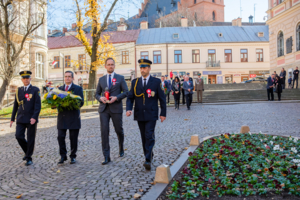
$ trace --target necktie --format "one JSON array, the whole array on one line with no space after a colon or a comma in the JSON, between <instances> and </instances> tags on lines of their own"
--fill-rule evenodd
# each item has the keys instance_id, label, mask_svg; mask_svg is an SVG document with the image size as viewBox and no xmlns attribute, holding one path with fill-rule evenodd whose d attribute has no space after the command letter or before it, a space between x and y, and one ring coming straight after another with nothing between
<instances>
[{"instance_id":1,"label":"necktie","mask_svg":"<svg viewBox=\"0 0 300 200\"><path fill-rule=\"evenodd\" d=\"M146 90L146 79L144 79L144 90Z\"/></svg>"},{"instance_id":2,"label":"necktie","mask_svg":"<svg viewBox=\"0 0 300 200\"><path fill-rule=\"evenodd\" d=\"M69 87L68 84L65 89L65 91L68 91Z\"/></svg>"},{"instance_id":3,"label":"necktie","mask_svg":"<svg viewBox=\"0 0 300 200\"><path fill-rule=\"evenodd\" d=\"M111 75L109 75L109 90L111 86Z\"/></svg>"},{"instance_id":4,"label":"necktie","mask_svg":"<svg viewBox=\"0 0 300 200\"><path fill-rule=\"evenodd\" d=\"M25 85L24 90L26 93L27 88Z\"/></svg>"}]
</instances>

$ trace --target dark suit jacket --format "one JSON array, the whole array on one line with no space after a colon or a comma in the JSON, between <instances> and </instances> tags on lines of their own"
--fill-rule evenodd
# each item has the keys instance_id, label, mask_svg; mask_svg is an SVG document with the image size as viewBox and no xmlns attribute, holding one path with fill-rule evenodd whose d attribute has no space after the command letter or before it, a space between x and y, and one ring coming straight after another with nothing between
<instances>
[{"instance_id":1,"label":"dark suit jacket","mask_svg":"<svg viewBox=\"0 0 300 200\"><path fill-rule=\"evenodd\" d=\"M269 76L267 79L267 84L266 88L269 89L271 89L270 86L273 86L274 82L273 82L271 77Z\"/></svg>"},{"instance_id":2,"label":"dark suit jacket","mask_svg":"<svg viewBox=\"0 0 300 200\"><path fill-rule=\"evenodd\" d=\"M124 76L115 73L113 78L116 79L115 85L112 84L110 90L109 88L110 96L116 96L118 100L111 104L105 104L100 101L100 97L104 96L106 86L107 87L108 87L107 82L107 75L104 76L99 79L97 89L95 96L95 97L100 103L98 111L100 113L104 111L107 106L108 106L111 112L114 113L123 113L123 107L122 100L127 97L128 93L128 87L124 78Z\"/></svg>"},{"instance_id":3,"label":"dark suit jacket","mask_svg":"<svg viewBox=\"0 0 300 200\"><path fill-rule=\"evenodd\" d=\"M16 97L15 98L12 115L11 117L11 121L15 121L15 117L17 113L17 123L30 123L30 119L32 118L36 120L36 123L38 123L38 119L41 108L41 104L40 91L37 87L30 85L27 91L25 93L24 88L24 86L18 88L18 95L19 101L23 101L24 105L18 105L18 103ZM27 98L25 98L25 94L28 94L30 98L30 101L27 101ZM24 106L24 111L23 109Z\"/></svg>"},{"instance_id":4,"label":"dark suit jacket","mask_svg":"<svg viewBox=\"0 0 300 200\"><path fill-rule=\"evenodd\" d=\"M61 112L58 112L57 123L57 129L80 129L81 127L81 121L80 114L80 110L66 110L66 109ZM72 92L72 94L80 96L82 98L81 102L80 107L82 107L84 103L83 90L81 87L72 83L71 89L67 90ZM65 85L62 86L57 89L64 91L65 91Z\"/></svg>"},{"instance_id":5,"label":"dark suit jacket","mask_svg":"<svg viewBox=\"0 0 300 200\"><path fill-rule=\"evenodd\" d=\"M146 88L146 90L144 90L142 78L136 79L133 80L131 84L131 89L128 94L126 106L126 111L132 110L134 102L135 102L134 113L134 120L141 121L153 121L158 120L158 101L160 101L160 103L161 111L160 116L165 116L166 118L166 98L163 90L161 86L161 80L150 76ZM143 93L145 94L145 104L143 104L143 97L136 97L134 93L134 89L137 79L138 81L136 89L136 94L139 95ZM148 97L147 90L148 89L155 93L154 97Z\"/></svg>"}]
</instances>

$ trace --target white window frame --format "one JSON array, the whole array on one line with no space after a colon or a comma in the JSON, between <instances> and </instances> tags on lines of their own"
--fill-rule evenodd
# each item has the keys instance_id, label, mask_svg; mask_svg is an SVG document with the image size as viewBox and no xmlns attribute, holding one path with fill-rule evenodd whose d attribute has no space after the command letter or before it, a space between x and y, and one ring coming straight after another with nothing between
<instances>
[{"instance_id":1,"label":"white window frame","mask_svg":"<svg viewBox=\"0 0 300 200\"><path fill-rule=\"evenodd\" d=\"M44 77L44 58L43 54L42 54L38 52L36 53L35 62L35 77L41 79L45 78Z\"/></svg>"}]
</instances>

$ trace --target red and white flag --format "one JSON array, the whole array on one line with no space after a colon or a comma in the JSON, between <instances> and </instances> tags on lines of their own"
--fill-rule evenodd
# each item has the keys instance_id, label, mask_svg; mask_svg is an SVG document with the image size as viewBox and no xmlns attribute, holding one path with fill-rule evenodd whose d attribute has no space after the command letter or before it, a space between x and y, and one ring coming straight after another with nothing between
<instances>
[{"instance_id":1,"label":"red and white flag","mask_svg":"<svg viewBox=\"0 0 300 200\"><path fill-rule=\"evenodd\" d=\"M53 61L52 64L52 66L55 66L58 62L57 61Z\"/></svg>"}]
</instances>

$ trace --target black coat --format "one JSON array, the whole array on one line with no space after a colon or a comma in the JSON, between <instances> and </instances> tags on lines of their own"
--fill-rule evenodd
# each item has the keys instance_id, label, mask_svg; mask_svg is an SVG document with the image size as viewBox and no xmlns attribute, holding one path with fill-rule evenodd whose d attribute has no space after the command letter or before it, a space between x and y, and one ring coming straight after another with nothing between
<instances>
[{"instance_id":1,"label":"black coat","mask_svg":"<svg viewBox=\"0 0 300 200\"><path fill-rule=\"evenodd\" d=\"M30 85L26 92L24 90L24 86L18 88L18 97L20 102L21 102L23 101L23 105L18 105L17 99L15 96L15 98L12 115L11 117L11 121L15 121L15 117L17 113L17 123L30 123L30 119L32 118L36 120L36 123L38 123L38 119L40 112L41 108L41 104L40 91L37 87ZM27 93L30 99L29 102L25 96Z\"/></svg>"},{"instance_id":2,"label":"black coat","mask_svg":"<svg viewBox=\"0 0 300 200\"><path fill-rule=\"evenodd\" d=\"M282 93L282 83L280 79L279 81L275 81L276 89L276 93Z\"/></svg>"},{"instance_id":3,"label":"black coat","mask_svg":"<svg viewBox=\"0 0 300 200\"><path fill-rule=\"evenodd\" d=\"M134 120L141 121L154 121L158 120L158 112L159 110L158 105L158 101L160 101L160 105L161 111L160 116L162 116L166 117L166 97L163 90L161 86L161 80L150 76L146 88L146 90L144 90L142 78L139 78L138 81L136 89L136 94L139 95L143 93L144 93L145 97L145 104L143 104L143 96L139 97L135 96L134 89L137 79L132 80L131 87L131 89L128 94L126 105L126 111L132 110L133 109L133 105L135 102L134 113ZM154 91L154 96L148 97L147 90L150 89L153 93Z\"/></svg>"},{"instance_id":4,"label":"black coat","mask_svg":"<svg viewBox=\"0 0 300 200\"><path fill-rule=\"evenodd\" d=\"M176 83L177 84L174 80L172 83L172 89L174 92L174 97L175 99L179 99L180 98L181 84L182 83L178 82L178 87L176 87ZM179 91L178 95L177 93L176 95L175 91Z\"/></svg>"},{"instance_id":5,"label":"black coat","mask_svg":"<svg viewBox=\"0 0 300 200\"><path fill-rule=\"evenodd\" d=\"M58 112L57 123L57 129L80 129L81 127L81 121L80 114L80 110L63 110L62 112ZM81 87L72 83L71 89L67 90L72 92L72 94L80 96L82 99L80 106L81 107L82 107L84 103L83 90ZM60 87L59 86L59 90L65 91L65 85L64 85Z\"/></svg>"}]
</instances>

